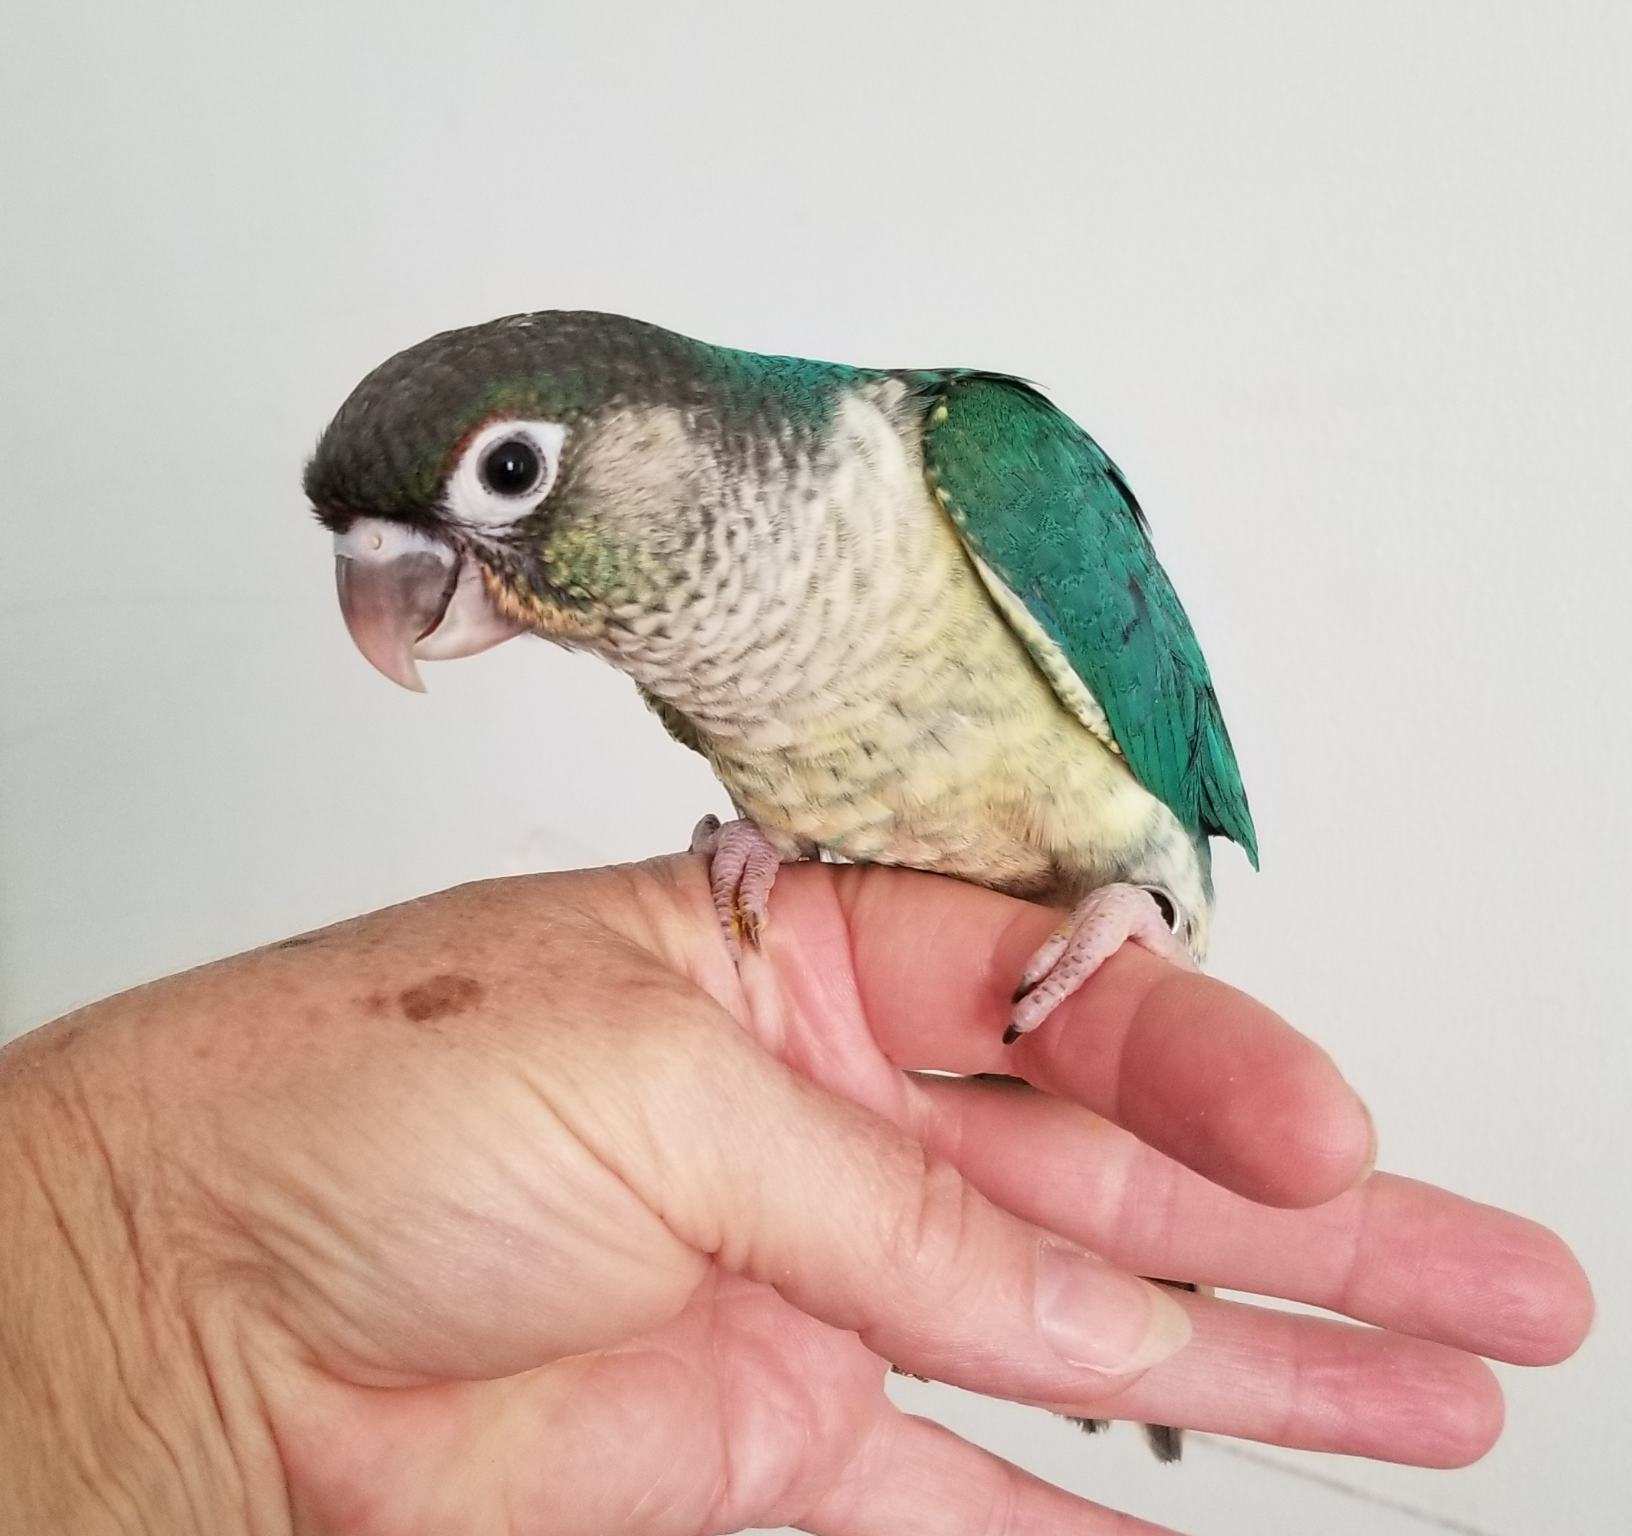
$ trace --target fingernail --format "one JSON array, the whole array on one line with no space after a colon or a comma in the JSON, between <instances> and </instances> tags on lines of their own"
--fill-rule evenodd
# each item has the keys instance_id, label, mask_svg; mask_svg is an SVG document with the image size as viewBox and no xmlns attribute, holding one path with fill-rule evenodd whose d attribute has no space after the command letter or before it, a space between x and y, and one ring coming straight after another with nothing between
<instances>
[{"instance_id":1,"label":"fingernail","mask_svg":"<svg viewBox=\"0 0 1632 1536\"><path fill-rule=\"evenodd\" d=\"M1088 1253L1050 1242L1039 1251L1036 1285L1036 1313L1039 1330L1061 1357L1075 1365L1118 1374L1143 1370L1175 1353L1191 1338L1191 1323L1185 1310L1160 1288L1123 1273Z\"/></svg>"},{"instance_id":2,"label":"fingernail","mask_svg":"<svg viewBox=\"0 0 1632 1536\"><path fill-rule=\"evenodd\" d=\"M1369 1108L1362 1102L1361 1107L1366 1119L1369 1137L1367 1153L1363 1168L1351 1187L1357 1187L1368 1179L1376 1169L1379 1149L1377 1126Z\"/></svg>"}]
</instances>

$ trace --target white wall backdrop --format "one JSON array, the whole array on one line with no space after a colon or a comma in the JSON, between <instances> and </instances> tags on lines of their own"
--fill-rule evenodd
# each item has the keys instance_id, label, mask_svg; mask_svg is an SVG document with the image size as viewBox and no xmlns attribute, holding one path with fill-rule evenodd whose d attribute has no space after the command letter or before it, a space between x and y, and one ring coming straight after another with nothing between
<instances>
[{"instance_id":1,"label":"white wall backdrop","mask_svg":"<svg viewBox=\"0 0 1632 1536\"><path fill-rule=\"evenodd\" d=\"M1629 1012L1629 586L1632 582L1632 116L1626 88L1632 16L1624 5L866 6L190 5L18 9L0 61L0 947L5 1031L151 976L472 876L628 858L675 846L721 795L612 672L529 641L431 673L427 699L385 685L349 647L333 601L329 549L298 494L303 454L361 371L429 331L524 308L604 306L736 345L881 363L988 363L1044 381L1115 455L1138 490L1213 660L1260 821L1264 874L1225 853L1216 965L1328 1044L1376 1108L1386 1164L1540 1216L1577 1244L1599 1284L1604 1321L1576 1362L1546 1374L1507 1371L1509 1435L1479 1468L1447 1475L1276 1453L1267 1467L1202 1443L1178 1470L1150 1467L1131 1431L1093 1443L1036 1414L924 1387L912 1398L991 1447L1077 1489L1195 1533L1617 1532L1626 1529ZM1311 1470L1420 1512L1363 1502L1275 1467Z\"/></svg>"}]
</instances>

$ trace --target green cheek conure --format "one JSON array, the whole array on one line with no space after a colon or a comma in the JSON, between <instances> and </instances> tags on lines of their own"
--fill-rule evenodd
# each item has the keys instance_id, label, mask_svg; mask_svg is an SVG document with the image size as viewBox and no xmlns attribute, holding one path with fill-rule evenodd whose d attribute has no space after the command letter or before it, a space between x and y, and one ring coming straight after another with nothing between
<instances>
[{"instance_id":1,"label":"green cheek conure","mask_svg":"<svg viewBox=\"0 0 1632 1536\"><path fill-rule=\"evenodd\" d=\"M325 433L307 469L304 488L335 541L340 602L356 645L386 677L418 689L417 660L467 655L525 631L597 653L628 674L673 736L709 759L741 819L700 824L693 845L710 856L713 894L732 946L756 942L779 863L818 855L928 869L1072 910L1018 979L1007 1040L1034 1029L1128 938L1186 965L1205 957L1213 906L1209 838L1233 838L1256 864L1255 833L1239 770L1202 652L1122 474L1091 438L1026 382L983 370L859 368L710 346L625 317L546 310L440 334L393 357L361 381Z\"/></svg>"}]
</instances>

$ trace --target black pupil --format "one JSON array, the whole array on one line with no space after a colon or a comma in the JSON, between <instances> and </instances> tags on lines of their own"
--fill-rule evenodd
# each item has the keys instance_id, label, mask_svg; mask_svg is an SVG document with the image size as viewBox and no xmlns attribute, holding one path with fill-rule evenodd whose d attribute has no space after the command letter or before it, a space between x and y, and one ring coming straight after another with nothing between
<instances>
[{"instance_id":1,"label":"black pupil","mask_svg":"<svg viewBox=\"0 0 1632 1536\"><path fill-rule=\"evenodd\" d=\"M532 489L539 479L541 468L540 456L532 444L520 439L505 440L487 453L483 463L483 478L491 490L502 495L519 495Z\"/></svg>"}]
</instances>

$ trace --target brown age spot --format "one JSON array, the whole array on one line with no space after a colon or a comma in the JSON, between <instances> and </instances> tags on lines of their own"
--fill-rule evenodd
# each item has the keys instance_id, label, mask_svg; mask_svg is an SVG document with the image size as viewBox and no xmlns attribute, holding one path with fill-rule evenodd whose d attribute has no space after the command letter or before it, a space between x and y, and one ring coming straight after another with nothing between
<instances>
[{"instance_id":1,"label":"brown age spot","mask_svg":"<svg viewBox=\"0 0 1632 1536\"><path fill-rule=\"evenodd\" d=\"M399 1000L404 1016L412 1022L421 1023L439 1019L469 1010L481 999L483 989L473 977L444 972L399 993Z\"/></svg>"}]
</instances>

